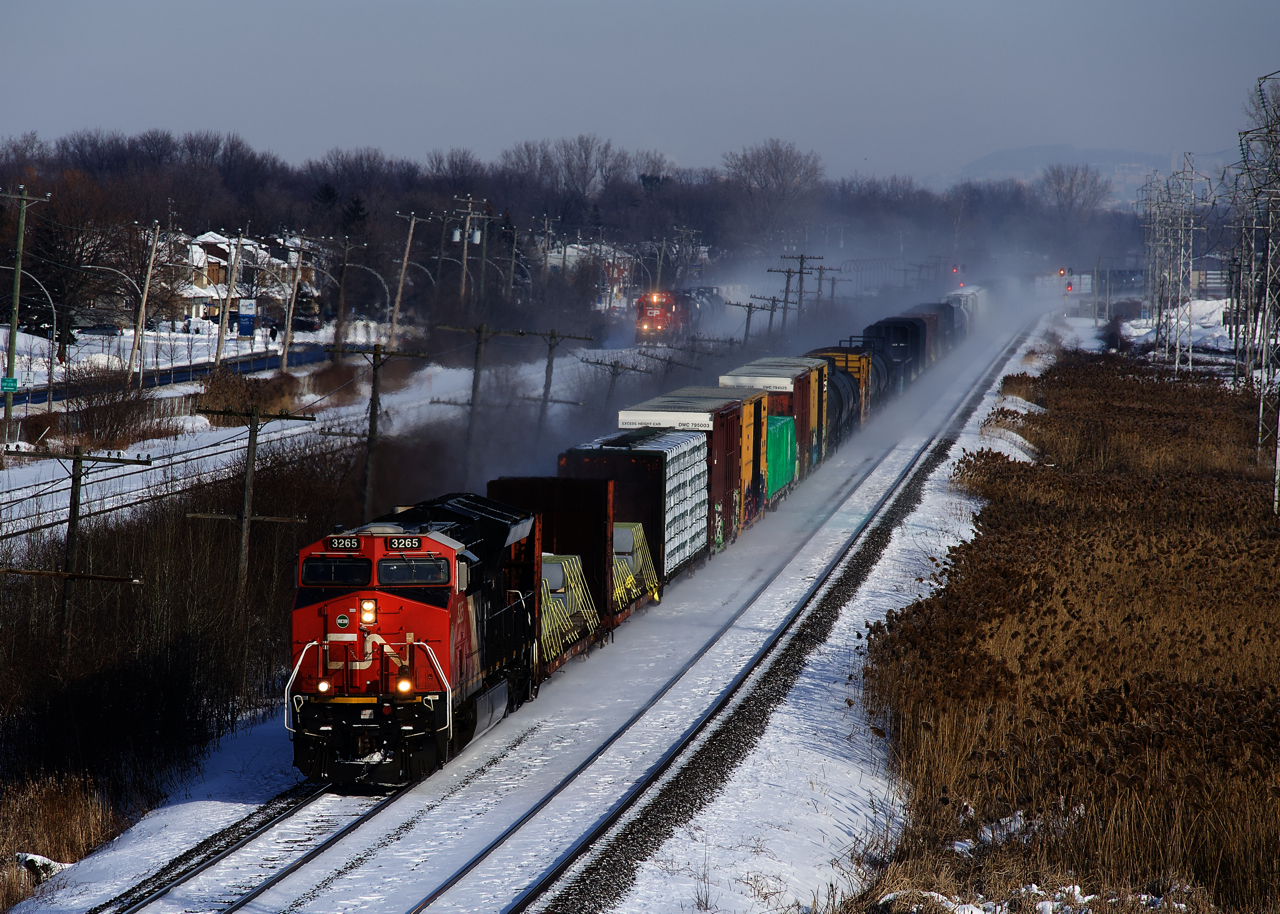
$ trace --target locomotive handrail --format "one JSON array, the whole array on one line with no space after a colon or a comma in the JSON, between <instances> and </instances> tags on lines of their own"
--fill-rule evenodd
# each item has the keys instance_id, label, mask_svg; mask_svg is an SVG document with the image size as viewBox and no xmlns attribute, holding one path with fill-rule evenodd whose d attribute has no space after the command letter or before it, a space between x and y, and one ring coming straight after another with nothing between
<instances>
[{"instance_id":1,"label":"locomotive handrail","mask_svg":"<svg viewBox=\"0 0 1280 914\"><path fill-rule=\"evenodd\" d=\"M319 646L319 641L311 641L305 645L286 685L284 696L285 700L285 727L291 733L296 732L294 728L290 726L290 707L289 694L305 657L310 648Z\"/></svg>"},{"instance_id":2,"label":"locomotive handrail","mask_svg":"<svg viewBox=\"0 0 1280 914\"><path fill-rule=\"evenodd\" d=\"M440 681L444 686L446 693L446 709L447 715L446 728L448 732L448 740L452 739L453 720L452 701L452 690L433 650L429 645L421 641L415 641L415 645L425 650Z\"/></svg>"}]
</instances>

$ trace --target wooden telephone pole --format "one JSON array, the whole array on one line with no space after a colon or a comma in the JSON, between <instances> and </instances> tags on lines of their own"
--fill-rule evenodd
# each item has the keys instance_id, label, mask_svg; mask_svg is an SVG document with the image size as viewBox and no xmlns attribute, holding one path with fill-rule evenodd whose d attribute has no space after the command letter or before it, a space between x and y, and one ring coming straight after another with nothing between
<instances>
[{"instance_id":1,"label":"wooden telephone pole","mask_svg":"<svg viewBox=\"0 0 1280 914\"><path fill-rule=\"evenodd\" d=\"M797 271L798 281L798 290L796 307L797 311L797 325L799 325L803 312L804 278L807 275L812 275L812 270L806 270L805 265L807 260L812 261L823 260L822 256L802 254L798 255L782 255L781 259L789 259L798 261L799 267Z\"/></svg>"},{"instance_id":2,"label":"wooden telephone pole","mask_svg":"<svg viewBox=\"0 0 1280 914\"><path fill-rule=\"evenodd\" d=\"M603 409L608 410L612 402L617 381L620 376L628 371L639 373L652 374L652 370L626 364L618 360L610 361L588 359L579 357L580 361L586 364L606 369L611 377Z\"/></svg>"},{"instance_id":3,"label":"wooden telephone pole","mask_svg":"<svg viewBox=\"0 0 1280 914\"><path fill-rule=\"evenodd\" d=\"M17 352L19 311L26 212L30 205L49 200L48 194L42 199L28 196L24 185L18 185L19 194L0 194L4 198L19 200L19 209L12 299L6 367L6 382L4 393L4 417L7 441L9 424L12 418L13 394L16 389L16 358Z\"/></svg>"},{"instance_id":4,"label":"wooden telephone pole","mask_svg":"<svg viewBox=\"0 0 1280 914\"><path fill-rule=\"evenodd\" d=\"M576 335L560 334L553 328L548 334L539 334L548 345L548 353L545 373L544 386L539 413L535 438L535 443L540 442L544 428L549 405L555 355L558 344L564 340L593 341L593 337Z\"/></svg>"},{"instance_id":5,"label":"wooden telephone pole","mask_svg":"<svg viewBox=\"0 0 1280 914\"><path fill-rule=\"evenodd\" d=\"M747 311L747 317L742 344L744 348L748 345L751 327L752 316L755 311L768 310L765 306L751 303L740 303L725 300L725 305L742 308Z\"/></svg>"},{"instance_id":6,"label":"wooden telephone pole","mask_svg":"<svg viewBox=\"0 0 1280 914\"><path fill-rule=\"evenodd\" d=\"M476 343L473 372L471 398L468 404L469 410L468 423L464 446L464 477L467 484L471 481L474 437L480 402L480 390L482 374L482 362L485 343L494 336L522 337L532 335L529 331L519 330L491 330L483 323L475 328L466 328L448 325L437 325L437 330L442 330L475 334Z\"/></svg>"},{"instance_id":7,"label":"wooden telephone pole","mask_svg":"<svg viewBox=\"0 0 1280 914\"><path fill-rule=\"evenodd\" d=\"M790 303L789 298L792 278L796 275L798 271L792 268L779 269L777 268L770 268L765 272L785 274L786 278L786 282L783 299L783 314L781 328L780 332L785 334L787 326L787 313L790 308Z\"/></svg>"},{"instance_id":8,"label":"wooden telephone pole","mask_svg":"<svg viewBox=\"0 0 1280 914\"><path fill-rule=\"evenodd\" d=\"M371 386L366 447L366 456L363 479L362 523L368 523L372 518L372 510L374 479L373 455L378 439L378 421L380 413L380 370L389 357L426 359L431 356L425 352L407 351L384 348L380 343L371 347L327 347L327 351L361 355L371 358Z\"/></svg>"},{"instance_id":9,"label":"wooden telephone pole","mask_svg":"<svg viewBox=\"0 0 1280 914\"><path fill-rule=\"evenodd\" d=\"M419 218L413 211L407 216L397 212L396 216L408 220L409 228L401 266L393 308L389 345L394 346L397 340L400 309L403 289L416 221L427 221L427 217Z\"/></svg>"},{"instance_id":10,"label":"wooden telephone pole","mask_svg":"<svg viewBox=\"0 0 1280 914\"><path fill-rule=\"evenodd\" d=\"M71 647L72 613L71 600L76 579L100 580L127 583L141 583L131 575L127 577L82 574L77 571L78 557L78 532L85 461L115 465L152 465L151 457L126 458L122 455L87 455L81 446L75 446L71 452L55 452L51 450L33 451L6 448L3 454L33 459L71 460L71 485L64 555L64 570L59 572L13 569L3 569L5 573L62 577L64 581L59 623L62 634L62 658L67 659Z\"/></svg>"},{"instance_id":11,"label":"wooden telephone pole","mask_svg":"<svg viewBox=\"0 0 1280 914\"><path fill-rule=\"evenodd\" d=\"M188 518L228 520L238 520L240 527L240 536L237 583L239 596L243 600L247 590L250 522L255 521L282 523L301 523L306 522L301 518L270 516L256 516L252 514L253 491L258 433L262 425L273 419L284 419L300 421L315 421L315 415L296 415L284 412L263 415L256 405L249 411L196 409L202 415L238 418L246 418L250 420L242 504L241 511L236 515L228 515L208 513L187 513Z\"/></svg>"}]
</instances>

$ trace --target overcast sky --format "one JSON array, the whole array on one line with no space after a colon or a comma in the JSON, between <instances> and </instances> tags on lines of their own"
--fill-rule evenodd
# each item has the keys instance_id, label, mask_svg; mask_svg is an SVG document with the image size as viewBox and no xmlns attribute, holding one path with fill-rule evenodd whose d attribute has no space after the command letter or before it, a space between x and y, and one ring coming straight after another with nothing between
<instances>
[{"instance_id":1,"label":"overcast sky","mask_svg":"<svg viewBox=\"0 0 1280 914\"><path fill-rule=\"evenodd\" d=\"M830 174L949 174L974 158L1005 148L1062 143L1156 153L1215 152L1234 146L1245 98L1257 77L1280 68L1280 0L1111 0L955 0L951 2L748 2L744 0L482 2L277 0L193 2L125 0L14 0L5 11L2 45L7 87L0 95L0 137L36 130L46 140L82 128L238 131L248 142L297 163L337 147L377 146L389 154L420 159L430 148L468 147L487 160L516 141L593 132L629 149L658 148L685 166L718 166L722 154L774 135L820 153Z\"/></svg>"}]
</instances>

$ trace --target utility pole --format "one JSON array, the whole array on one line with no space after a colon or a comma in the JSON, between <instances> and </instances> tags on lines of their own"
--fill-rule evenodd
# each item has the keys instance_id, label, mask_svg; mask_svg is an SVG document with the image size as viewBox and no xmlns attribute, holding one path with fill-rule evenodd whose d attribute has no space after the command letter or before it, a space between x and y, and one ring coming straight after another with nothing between
<instances>
[{"instance_id":1,"label":"utility pole","mask_svg":"<svg viewBox=\"0 0 1280 914\"><path fill-rule=\"evenodd\" d=\"M399 217L405 219L409 222L409 228L406 243L404 250L392 315L391 330L389 344L395 346L398 334L398 323L403 289L416 221L427 221L418 219L413 211L407 217L399 213L395 213Z\"/></svg>"},{"instance_id":2,"label":"utility pole","mask_svg":"<svg viewBox=\"0 0 1280 914\"><path fill-rule=\"evenodd\" d=\"M487 269L487 260L488 224L494 219L492 203L486 203L486 214L483 218L481 229L481 244L480 271L478 292L480 301L483 302L485 297L485 280Z\"/></svg>"},{"instance_id":3,"label":"utility pole","mask_svg":"<svg viewBox=\"0 0 1280 914\"><path fill-rule=\"evenodd\" d=\"M315 415L295 415L284 412L274 415L263 415L259 407L255 406L249 411L196 409L201 415L240 418L246 418L250 420L241 511L236 516L206 513L188 513L187 518L231 520L238 520L240 527L240 536L237 583L239 597L242 601L247 594L250 522L257 521L284 523L304 523L302 518L267 516L256 516L252 514L253 490L258 434L261 426L272 419L283 419L315 422Z\"/></svg>"},{"instance_id":4,"label":"utility pole","mask_svg":"<svg viewBox=\"0 0 1280 914\"><path fill-rule=\"evenodd\" d=\"M744 348L748 345L749 338L753 313L758 310L765 310L764 306L750 303L740 303L725 300L725 305L742 308L747 311L747 317L742 344Z\"/></svg>"},{"instance_id":5,"label":"utility pole","mask_svg":"<svg viewBox=\"0 0 1280 914\"><path fill-rule=\"evenodd\" d=\"M299 236L299 243L296 267L294 273L290 298L286 312L286 319L280 366L281 371L287 371L289 351L292 340L292 323L303 270L304 237Z\"/></svg>"},{"instance_id":6,"label":"utility pole","mask_svg":"<svg viewBox=\"0 0 1280 914\"><path fill-rule=\"evenodd\" d=\"M654 287L654 291L661 290L662 269L666 243L665 235L662 239L658 254L656 269L656 278Z\"/></svg>"},{"instance_id":7,"label":"utility pole","mask_svg":"<svg viewBox=\"0 0 1280 914\"><path fill-rule=\"evenodd\" d=\"M542 254L542 282L545 287L549 277L549 268L550 246L549 242L551 237L550 223L562 221L559 218L553 219L546 214L542 218L543 224L540 247Z\"/></svg>"},{"instance_id":8,"label":"utility pole","mask_svg":"<svg viewBox=\"0 0 1280 914\"><path fill-rule=\"evenodd\" d=\"M509 211L504 211L504 221L511 226L511 246L509 267L506 284L506 300L510 301L513 295L514 277L518 243L518 232L510 218Z\"/></svg>"},{"instance_id":9,"label":"utility pole","mask_svg":"<svg viewBox=\"0 0 1280 914\"><path fill-rule=\"evenodd\" d=\"M339 350L344 354L358 354L371 357L371 386L365 466L363 477L363 496L362 521L367 524L372 518L372 506L374 479L373 455L378 439L378 421L380 413L380 372L382 367L390 357L427 359L431 356L427 352L405 351L382 347L379 343L370 348L345 346ZM336 347L328 347L331 352Z\"/></svg>"},{"instance_id":10,"label":"utility pole","mask_svg":"<svg viewBox=\"0 0 1280 914\"><path fill-rule=\"evenodd\" d=\"M781 329L782 334L786 334L787 324L787 312L789 309L789 296L792 278L796 275L797 270L790 268L781 269L775 268L769 268L765 272L774 273L780 273L786 275L786 282L783 300L783 315Z\"/></svg>"},{"instance_id":11,"label":"utility pole","mask_svg":"<svg viewBox=\"0 0 1280 914\"><path fill-rule=\"evenodd\" d=\"M134 582L134 577L118 578L111 576L81 575L77 572L78 556L78 532L85 461L115 465L152 465L151 457L126 458L121 456L86 455L81 445L68 452L40 451L6 448L3 454L27 458L65 460L71 460L71 484L64 555L64 571L56 575L64 578L59 625L62 635L61 655L64 662L68 659L71 645L72 617L71 599L74 592L75 579L82 578Z\"/></svg>"},{"instance_id":12,"label":"utility pole","mask_svg":"<svg viewBox=\"0 0 1280 914\"><path fill-rule=\"evenodd\" d=\"M338 311L335 326L334 349L341 349L345 342L346 328L345 281L347 276L349 263L349 253L353 246L348 236L343 237L343 262L339 277L339 290ZM333 359L334 362L340 361L340 358L335 351Z\"/></svg>"},{"instance_id":13,"label":"utility pole","mask_svg":"<svg viewBox=\"0 0 1280 914\"><path fill-rule=\"evenodd\" d=\"M25 185L18 185L19 194L0 194L0 196L19 201L19 214L17 232L12 301L7 355L4 416L7 441L9 427L12 417L13 395L16 385L16 363L20 296L26 213L27 208L34 203L45 202L49 199L49 193L42 199L29 196L25 189Z\"/></svg>"},{"instance_id":14,"label":"utility pole","mask_svg":"<svg viewBox=\"0 0 1280 914\"><path fill-rule=\"evenodd\" d=\"M433 297L435 305L439 306L442 286L441 284L446 242L448 228L451 218L447 212L441 216L441 231L437 261L437 268L433 283Z\"/></svg>"},{"instance_id":15,"label":"utility pole","mask_svg":"<svg viewBox=\"0 0 1280 914\"><path fill-rule=\"evenodd\" d=\"M822 291L825 273L836 273L840 272L840 268L836 267L826 267L820 264L816 269L818 273L818 285L817 292L814 299L814 311L816 312L822 296ZM832 300L834 303L834 277L832 283ZM821 258L812 258L816 260Z\"/></svg>"},{"instance_id":16,"label":"utility pole","mask_svg":"<svg viewBox=\"0 0 1280 914\"><path fill-rule=\"evenodd\" d=\"M828 280L831 286L829 305L831 315L835 317L836 311L836 284L839 282L853 282L853 278L844 278L833 276Z\"/></svg>"},{"instance_id":17,"label":"utility pole","mask_svg":"<svg viewBox=\"0 0 1280 914\"><path fill-rule=\"evenodd\" d=\"M472 461L474 437L480 402L480 393L483 351L487 340L496 336L523 337L532 334L523 330L491 330L483 323L475 328L466 328L447 325L438 325L436 329L474 334L476 341L469 415L464 447L464 470L466 483L470 484L473 470Z\"/></svg>"},{"instance_id":18,"label":"utility pole","mask_svg":"<svg viewBox=\"0 0 1280 914\"><path fill-rule=\"evenodd\" d=\"M798 261L799 267L797 271L798 281L797 310L797 327L803 314L804 276L812 275L812 271L806 271L805 266L806 260L822 260L824 257L804 254L798 255L782 255L781 259L789 259Z\"/></svg>"},{"instance_id":19,"label":"utility pole","mask_svg":"<svg viewBox=\"0 0 1280 914\"><path fill-rule=\"evenodd\" d=\"M674 231L680 236L678 264L683 264L684 270L685 282L688 282L689 265L691 261L693 247L691 241L694 236L701 234L700 230L695 230L685 227L675 226ZM680 281L680 266L677 264L676 286Z\"/></svg>"},{"instance_id":20,"label":"utility pole","mask_svg":"<svg viewBox=\"0 0 1280 914\"><path fill-rule=\"evenodd\" d=\"M580 358L578 359L585 364L607 369L610 376L610 381L604 405L604 410L608 411L612 402L618 378L627 371L639 373L652 374L651 370L626 364L620 361L609 361Z\"/></svg>"},{"instance_id":21,"label":"utility pole","mask_svg":"<svg viewBox=\"0 0 1280 914\"><path fill-rule=\"evenodd\" d=\"M231 259L230 268L227 278L227 291L221 310L214 363L215 367L220 366L228 323L231 299L235 288L239 264L239 260L243 237L243 230L238 232L235 249Z\"/></svg>"},{"instance_id":22,"label":"utility pole","mask_svg":"<svg viewBox=\"0 0 1280 914\"><path fill-rule=\"evenodd\" d=\"M159 235L158 221L153 221L152 228L152 237L150 246L146 271L138 309L135 315L135 329L127 370L127 376L131 381L135 362L139 350L141 337L145 324L146 303L151 282ZM143 382L143 371L140 365L138 385L140 389ZM142 360L145 364L145 352Z\"/></svg>"},{"instance_id":23,"label":"utility pole","mask_svg":"<svg viewBox=\"0 0 1280 914\"><path fill-rule=\"evenodd\" d=\"M455 215L463 217L464 225L462 233L462 247L459 304L465 306L466 297L467 275L468 247L470 240L472 219L482 219L486 217L482 214L475 212L473 208L476 203L485 201L476 201L469 194L465 199L467 209L455 209ZM462 199L455 195L454 201Z\"/></svg>"},{"instance_id":24,"label":"utility pole","mask_svg":"<svg viewBox=\"0 0 1280 914\"><path fill-rule=\"evenodd\" d=\"M558 344L565 340L594 341L592 336L560 335L554 328L547 334L539 334L548 344L548 353L545 373L544 386L539 413L535 438L535 443L540 442L543 434L550 398L555 354Z\"/></svg>"}]
</instances>

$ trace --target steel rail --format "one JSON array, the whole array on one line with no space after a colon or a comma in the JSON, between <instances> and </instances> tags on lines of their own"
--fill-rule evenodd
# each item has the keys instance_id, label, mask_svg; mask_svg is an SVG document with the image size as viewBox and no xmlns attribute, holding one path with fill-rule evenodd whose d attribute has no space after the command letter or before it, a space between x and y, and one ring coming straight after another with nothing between
<instances>
[{"instance_id":1,"label":"steel rail","mask_svg":"<svg viewBox=\"0 0 1280 914\"><path fill-rule=\"evenodd\" d=\"M283 881L357 829L387 809L408 792L417 787L429 774L395 790L376 805L359 816L318 844L302 856L292 862L228 906L222 909L222 914L229 914L240 909L263 893Z\"/></svg>"},{"instance_id":2,"label":"steel rail","mask_svg":"<svg viewBox=\"0 0 1280 914\"><path fill-rule=\"evenodd\" d=\"M116 910L115 914L133 914L163 897L174 888L194 878L245 846L260 836L288 819L317 800L328 792L330 785L325 785L302 798L295 804L269 820L239 840L152 892L139 901ZM109 910L113 902L109 901L92 909L95 914ZM117 896L117 898L127 895L129 890Z\"/></svg>"},{"instance_id":3,"label":"steel rail","mask_svg":"<svg viewBox=\"0 0 1280 914\"><path fill-rule=\"evenodd\" d=\"M113 914L136 914L163 898L172 891L207 871L276 828L330 792L332 785L326 784L291 807L191 870L166 883L143 899L127 907L118 910ZM276 873L227 907L222 909L223 913L238 910L258 895L297 870L323 851L384 810L419 783L420 779L397 789L383 798L375 805L326 838L304 855ZM94 911L106 911L105 905Z\"/></svg>"}]
</instances>

